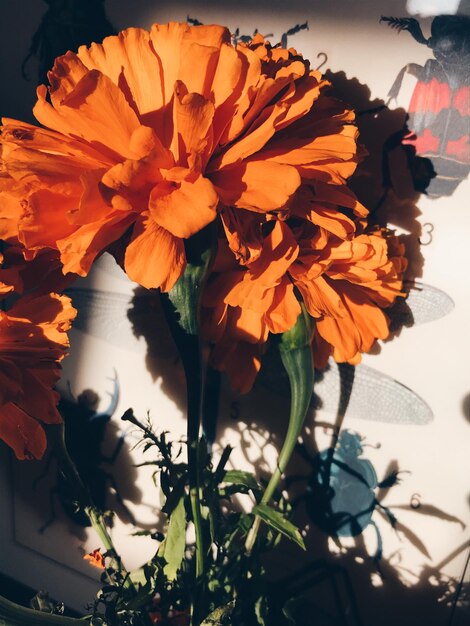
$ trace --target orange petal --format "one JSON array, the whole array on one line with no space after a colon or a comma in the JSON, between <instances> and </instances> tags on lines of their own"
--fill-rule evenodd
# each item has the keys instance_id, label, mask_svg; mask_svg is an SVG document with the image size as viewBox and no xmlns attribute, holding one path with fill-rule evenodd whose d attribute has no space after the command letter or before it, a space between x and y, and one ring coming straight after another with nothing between
<instances>
[{"instance_id":1,"label":"orange petal","mask_svg":"<svg viewBox=\"0 0 470 626\"><path fill-rule=\"evenodd\" d=\"M269 334L269 329L264 317L259 311L248 308L237 307L233 309L229 309L227 327L227 333L233 340L251 343L258 343L267 341ZM265 295L263 304L259 304L260 309L267 310L272 302L274 295L274 289L272 289Z\"/></svg>"},{"instance_id":2,"label":"orange petal","mask_svg":"<svg viewBox=\"0 0 470 626\"><path fill-rule=\"evenodd\" d=\"M71 224L80 225L96 221L104 218L112 212L112 208L106 204L100 191L100 183L105 170L92 170L84 173L80 176L80 181L83 187L83 191L80 197L78 205L68 212L67 219Z\"/></svg>"},{"instance_id":3,"label":"orange petal","mask_svg":"<svg viewBox=\"0 0 470 626\"><path fill-rule=\"evenodd\" d=\"M15 197L10 196L10 194L0 192L1 215L0 216L0 239L7 242L15 243L18 241L19 233L18 228L20 219L24 211L20 200Z\"/></svg>"},{"instance_id":4,"label":"orange petal","mask_svg":"<svg viewBox=\"0 0 470 626\"><path fill-rule=\"evenodd\" d=\"M248 157L256 154L256 158L260 158L257 153L266 145L276 132L276 125L286 116L287 108L278 103L262 110L254 123L243 137L233 143L219 156L208 163L207 172L215 172Z\"/></svg>"},{"instance_id":5,"label":"orange petal","mask_svg":"<svg viewBox=\"0 0 470 626\"><path fill-rule=\"evenodd\" d=\"M49 424L57 424L63 421L57 409L57 404L59 400L59 394L51 389L51 384L45 385L42 380L27 368L23 372L24 389L27 389L27 393L24 393L23 397L17 401L17 405L24 411L30 415L34 415L43 422ZM55 379L55 383L59 378L59 371L57 367ZM37 407L41 407L39 411Z\"/></svg>"},{"instance_id":6,"label":"orange petal","mask_svg":"<svg viewBox=\"0 0 470 626\"><path fill-rule=\"evenodd\" d=\"M311 316L317 318L321 317L325 315L341 318L345 316L347 312L337 291L321 276L313 280L309 280L300 278L295 281L296 286L301 293L306 307ZM337 289L342 289L340 284Z\"/></svg>"},{"instance_id":7,"label":"orange petal","mask_svg":"<svg viewBox=\"0 0 470 626\"><path fill-rule=\"evenodd\" d=\"M214 368L225 371L230 381L232 388L242 394L248 393L251 389L258 373L261 367L261 357L264 347L263 345L243 342L236 342L229 339L225 339L215 345L211 358L211 363Z\"/></svg>"},{"instance_id":8,"label":"orange petal","mask_svg":"<svg viewBox=\"0 0 470 626\"><path fill-rule=\"evenodd\" d=\"M42 100L42 92L37 92L41 102L34 110L35 116L41 123L66 134L78 136L98 147L99 151L107 154L111 151L118 157L131 158L135 156L129 147L133 131L140 125L135 113L126 101L123 93L108 77L95 70L91 70L81 79L75 87L55 110L57 115L51 114L50 110Z\"/></svg>"},{"instance_id":9,"label":"orange petal","mask_svg":"<svg viewBox=\"0 0 470 626\"><path fill-rule=\"evenodd\" d=\"M150 217L145 216L137 221L134 227L132 238L125 253L125 269L130 279L147 288L160 288L165 292L169 291L184 271L186 261L183 241L161 227Z\"/></svg>"},{"instance_id":10,"label":"orange petal","mask_svg":"<svg viewBox=\"0 0 470 626\"><path fill-rule=\"evenodd\" d=\"M163 105L162 80L162 68L157 57L150 44L150 35L148 31L138 28L130 28L121 32L116 36L106 37L101 44L92 43L90 47L81 46L78 51L78 56L89 69L96 69L109 77L127 96L129 101L133 102L138 113L142 115L155 111Z\"/></svg>"},{"instance_id":11,"label":"orange petal","mask_svg":"<svg viewBox=\"0 0 470 626\"><path fill-rule=\"evenodd\" d=\"M272 147L263 151L263 155L266 159L293 165L297 165L314 164L332 158L341 161L351 160L356 155L356 140L358 133L356 126L351 125L343 127L341 134L335 134L304 139L293 137L288 139L283 138L273 142Z\"/></svg>"},{"instance_id":12,"label":"orange petal","mask_svg":"<svg viewBox=\"0 0 470 626\"><path fill-rule=\"evenodd\" d=\"M271 333L282 333L288 330L294 326L301 311L300 305L294 293L294 287L287 277L284 277L280 284L275 288L275 292L273 302L266 314L266 323Z\"/></svg>"},{"instance_id":13,"label":"orange petal","mask_svg":"<svg viewBox=\"0 0 470 626\"><path fill-rule=\"evenodd\" d=\"M133 214L125 215L118 213L99 221L84 225L79 228L69 236L57 241L57 247L61 254L61 258L64 273L72 272L82 276L87 275L96 257L112 243L121 237L136 218Z\"/></svg>"},{"instance_id":14,"label":"orange petal","mask_svg":"<svg viewBox=\"0 0 470 626\"><path fill-rule=\"evenodd\" d=\"M183 80L189 92L196 92L209 97L209 93L200 90L210 86L217 62L218 53L217 49L224 43L230 42L230 35L228 29L218 26L204 26L192 27L187 24L179 24L174 22L165 25L153 24L150 35L153 47L160 60L163 70L163 94L164 104L171 101L176 80ZM200 61L201 66L194 65L196 57ZM197 72L193 71L194 66L199 68Z\"/></svg>"},{"instance_id":15,"label":"orange petal","mask_svg":"<svg viewBox=\"0 0 470 626\"><path fill-rule=\"evenodd\" d=\"M333 205L326 206L316 203L312 203L307 207L295 206L291 214L302 217L323 228L341 239L346 239L352 236L356 229L356 224Z\"/></svg>"},{"instance_id":16,"label":"orange petal","mask_svg":"<svg viewBox=\"0 0 470 626\"><path fill-rule=\"evenodd\" d=\"M24 388L21 371L15 364L13 358L6 358L2 355L0 362L0 406L16 400L21 396ZM8 323L6 319L0 319L0 327L3 325L2 322Z\"/></svg>"},{"instance_id":17,"label":"orange petal","mask_svg":"<svg viewBox=\"0 0 470 626\"><path fill-rule=\"evenodd\" d=\"M182 181L178 183L167 184L155 187L150 196L149 205L150 214L157 223L176 237L187 238L198 232L215 219L218 196L211 182L205 178L200 176L192 182Z\"/></svg>"},{"instance_id":18,"label":"orange petal","mask_svg":"<svg viewBox=\"0 0 470 626\"><path fill-rule=\"evenodd\" d=\"M272 162L256 161L249 161L235 166L226 168L209 176L225 204L260 212L266 212L284 208L289 200L302 182L296 168Z\"/></svg>"},{"instance_id":19,"label":"orange petal","mask_svg":"<svg viewBox=\"0 0 470 626\"><path fill-rule=\"evenodd\" d=\"M34 458L39 459L43 457L47 444L45 433L42 427L38 422L12 403L0 406L0 438L9 446L13 449L17 458L21 460Z\"/></svg>"},{"instance_id":20,"label":"orange petal","mask_svg":"<svg viewBox=\"0 0 470 626\"><path fill-rule=\"evenodd\" d=\"M229 246L238 261L242 264L246 264L252 262L258 258L262 250L262 223L258 216L252 212L226 207L221 214L222 223Z\"/></svg>"},{"instance_id":21,"label":"orange petal","mask_svg":"<svg viewBox=\"0 0 470 626\"><path fill-rule=\"evenodd\" d=\"M28 207L20 223L20 237L25 246L30 249L46 247L57 248L57 241L72 234L77 228L68 222L67 217L69 212L77 209L78 202L76 198L57 194L45 189L40 189L29 196Z\"/></svg>"},{"instance_id":22,"label":"orange petal","mask_svg":"<svg viewBox=\"0 0 470 626\"><path fill-rule=\"evenodd\" d=\"M178 80L175 90L175 98L173 107L174 121L174 137L172 147L172 151L178 164L184 166L188 165L188 156L194 153L201 153L206 149L212 149L211 132L210 134L214 111L214 107L213 103L207 100L202 96L196 93L188 93L184 94L181 90L181 86Z\"/></svg>"}]
</instances>

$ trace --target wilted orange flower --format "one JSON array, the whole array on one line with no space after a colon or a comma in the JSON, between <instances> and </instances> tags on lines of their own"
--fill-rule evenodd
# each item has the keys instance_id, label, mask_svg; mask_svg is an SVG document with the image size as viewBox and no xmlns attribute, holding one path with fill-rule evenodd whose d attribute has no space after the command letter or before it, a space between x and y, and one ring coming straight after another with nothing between
<instances>
[{"instance_id":1,"label":"wilted orange flower","mask_svg":"<svg viewBox=\"0 0 470 626\"><path fill-rule=\"evenodd\" d=\"M94 550L90 553L83 555L83 559L88 561L91 565L99 569L105 569L105 561L104 557L101 553L100 548Z\"/></svg>"},{"instance_id":2,"label":"wilted orange flower","mask_svg":"<svg viewBox=\"0 0 470 626\"><path fill-rule=\"evenodd\" d=\"M145 286L170 290L183 271L186 263L184 241L221 215L230 248L244 262L255 258L260 249L251 249L240 226L249 214L289 216L292 212L345 238L355 230L353 217L364 218L366 211L344 184L359 161L353 112L321 93L327 82L294 50L275 49L258 34L250 45L231 46L229 31L221 26L155 25L149 31L133 28L57 59L49 75L50 87L40 86L34 114L45 129L8 119L3 121L0 190L3 206L0 222L0 238L18 238L29 252L46 247L59 250L64 270L85 276L97 255L117 241L125 246L124 265L129 277ZM347 208L351 216L336 215L338 203ZM303 203L296 202L297 193L302 195Z\"/></svg>"},{"instance_id":3,"label":"wilted orange flower","mask_svg":"<svg viewBox=\"0 0 470 626\"><path fill-rule=\"evenodd\" d=\"M76 313L67 297L51 294L25 296L14 304L7 312L0 311L0 437L12 448L19 459L42 457L46 448L46 437L41 423L60 423L61 419L56 407L59 397L52 388L59 378L59 362L64 358L68 345L67 332Z\"/></svg>"}]
</instances>

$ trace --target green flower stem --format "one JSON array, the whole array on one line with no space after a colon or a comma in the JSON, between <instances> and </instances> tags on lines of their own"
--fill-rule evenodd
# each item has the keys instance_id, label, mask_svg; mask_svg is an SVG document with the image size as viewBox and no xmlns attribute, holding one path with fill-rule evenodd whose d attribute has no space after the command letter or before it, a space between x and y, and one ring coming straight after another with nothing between
<instances>
[{"instance_id":1,"label":"green flower stem","mask_svg":"<svg viewBox=\"0 0 470 626\"><path fill-rule=\"evenodd\" d=\"M302 304L302 311L294 327L280 336L279 350L282 361L288 375L291 389L291 402L289 424L284 443L279 456L276 468L261 499L260 504L268 504L274 493L289 462L302 429L313 391L314 373L311 345L313 330L313 322ZM257 515L248 534L245 545L246 553L250 553L254 546L261 522L261 518Z\"/></svg>"},{"instance_id":2,"label":"green flower stem","mask_svg":"<svg viewBox=\"0 0 470 626\"><path fill-rule=\"evenodd\" d=\"M198 626L203 616L206 592L206 561L208 549L206 545L201 504L200 449L199 442L204 394L205 376L200 339L200 331L199 316L201 295L211 262L214 257L216 241L215 224L210 225L186 241L185 248L187 263L184 273L163 300L164 308L169 326L181 357L185 372L187 389L187 432L189 496L196 538L196 577L193 596L191 622L192 626Z\"/></svg>"},{"instance_id":3,"label":"green flower stem","mask_svg":"<svg viewBox=\"0 0 470 626\"><path fill-rule=\"evenodd\" d=\"M83 619L73 618L39 611L21 606L0 596L0 626L83 626L88 622Z\"/></svg>"}]
</instances>

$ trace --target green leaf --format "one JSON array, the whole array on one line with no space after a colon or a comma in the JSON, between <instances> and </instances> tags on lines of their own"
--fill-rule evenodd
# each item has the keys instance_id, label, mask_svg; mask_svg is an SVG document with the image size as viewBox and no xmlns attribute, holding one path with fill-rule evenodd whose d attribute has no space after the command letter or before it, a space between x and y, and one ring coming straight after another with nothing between
<instances>
[{"instance_id":1,"label":"green leaf","mask_svg":"<svg viewBox=\"0 0 470 626\"><path fill-rule=\"evenodd\" d=\"M227 470L224 474L221 482L226 483L232 484L239 485L246 487L254 492L261 491L261 487L260 486L252 474L248 472L239 470Z\"/></svg>"},{"instance_id":2,"label":"green leaf","mask_svg":"<svg viewBox=\"0 0 470 626\"><path fill-rule=\"evenodd\" d=\"M134 570L129 573L129 576L131 580L135 585L139 585L143 586L147 583L147 579L144 568L145 567L141 567Z\"/></svg>"},{"instance_id":3,"label":"green leaf","mask_svg":"<svg viewBox=\"0 0 470 626\"><path fill-rule=\"evenodd\" d=\"M295 614L297 609L302 606L302 598L290 598L285 604L282 609L282 612L288 621L289 626L296 626L297 623L295 618Z\"/></svg>"},{"instance_id":4,"label":"green leaf","mask_svg":"<svg viewBox=\"0 0 470 626\"><path fill-rule=\"evenodd\" d=\"M175 579L178 571L181 566L184 556L186 540L186 516L184 502L184 497L181 497L177 505L171 514L165 539L160 546L157 554L165 560L164 572L170 582Z\"/></svg>"},{"instance_id":5,"label":"green leaf","mask_svg":"<svg viewBox=\"0 0 470 626\"><path fill-rule=\"evenodd\" d=\"M201 626L229 626L231 623L231 616L233 612L235 604L234 602L230 602L229 604L219 607L212 612L201 624Z\"/></svg>"},{"instance_id":6,"label":"green leaf","mask_svg":"<svg viewBox=\"0 0 470 626\"><path fill-rule=\"evenodd\" d=\"M288 520L279 512L265 504L259 504L253 508L253 513L259 517L273 529L287 537L305 550L305 545L302 537L297 527Z\"/></svg>"},{"instance_id":7,"label":"green leaf","mask_svg":"<svg viewBox=\"0 0 470 626\"><path fill-rule=\"evenodd\" d=\"M266 626L267 622L266 623L268 607L266 596L262 595L256 600L254 608L255 608L255 613L257 621L260 626Z\"/></svg>"}]
</instances>

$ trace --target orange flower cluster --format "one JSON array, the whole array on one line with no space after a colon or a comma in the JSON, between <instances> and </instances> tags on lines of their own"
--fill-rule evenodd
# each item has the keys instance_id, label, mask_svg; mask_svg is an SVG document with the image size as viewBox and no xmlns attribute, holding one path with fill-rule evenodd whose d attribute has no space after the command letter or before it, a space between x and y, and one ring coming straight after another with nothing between
<instances>
[{"instance_id":1,"label":"orange flower cluster","mask_svg":"<svg viewBox=\"0 0 470 626\"><path fill-rule=\"evenodd\" d=\"M109 249L123 265L129 277L144 286L169 291L184 271L186 261L184 241L216 219L219 233L219 253L204 296L204 334L214 345L213 364L229 373L236 388L248 391L260 366L260 358L270 333L283 333L295 324L302 300L317 323L314 357L321 366L328 356L355 363L362 352L388 333L388 321L381 308L391 304L400 291L405 262L398 241L384 230L366 231L367 211L345 184L360 159L353 111L323 93L328 84L295 50L273 47L259 34L248 44L231 45L230 32L222 27L170 23L145 30L133 28L57 59L49 75L50 88L39 87L35 115L44 128L6 119L2 131L2 164L0 172L0 238L22 244L27 259L54 250L65 272L86 275L97 255ZM241 369L239 358L248 365Z\"/></svg>"},{"instance_id":2,"label":"orange flower cluster","mask_svg":"<svg viewBox=\"0 0 470 626\"><path fill-rule=\"evenodd\" d=\"M91 566L92 566L101 570L105 568L105 559L99 548L97 548L90 553L83 555L83 559L89 562Z\"/></svg>"},{"instance_id":3,"label":"orange flower cluster","mask_svg":"<svg viewBox=\"0 0 470 626\"><path fill-rule=\"evenodd\" d=\"M0 310L0 438L13 449L18 459L33 458L41 458L46 448L46 436L41 423L61 423L61 418L56 407L59 397L52 388L59 378L59 362L64 358L68 345L67 332L76 313L67 297L52 293L37 293L26 295L5 312ZM15 278L17 284L21 279L19 270L12 267L8 269L0 269L1 280L5 281L7 273ZM2 282L0 288L3 293L9 293L15 285Z\"/></svg>"}]
</instances>

